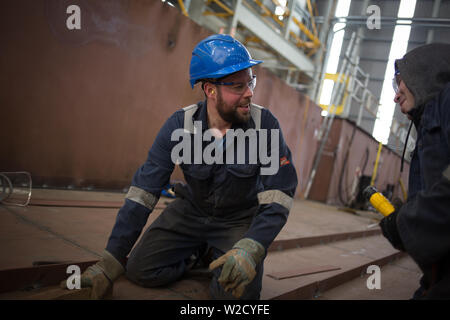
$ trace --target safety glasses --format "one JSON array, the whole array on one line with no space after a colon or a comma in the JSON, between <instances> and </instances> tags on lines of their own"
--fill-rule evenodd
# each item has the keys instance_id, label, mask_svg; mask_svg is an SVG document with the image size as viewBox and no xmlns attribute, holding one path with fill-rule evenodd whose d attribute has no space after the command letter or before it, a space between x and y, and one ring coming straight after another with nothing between
<instances>
[{"instance_id":1,"label":"safety glasses","mask_svg":"<svg viewBox=\"0 0 450 320\"><path fill-rule=\"evenodd\" d=\"M399 85L401 80L400 73L398 72L396 72L393 79L392 80L392 85L395 93L397 94L399 90Z\"/></svg>"},{"instance_id":2,"label":"safety glasses","mask_svg":"<svg viewBox=\"0 0 450 320\"><path fill-rule=\"evenodd\" d=\"M256 75L253 75L251 80L247 83L243 82L228 82L212 81L208 81L211 83L217 85L221 85L226 86L233 92L237 94L243 94L247 89L248 88L253 92L256 86Z\"/></svg>"}]
</instances>

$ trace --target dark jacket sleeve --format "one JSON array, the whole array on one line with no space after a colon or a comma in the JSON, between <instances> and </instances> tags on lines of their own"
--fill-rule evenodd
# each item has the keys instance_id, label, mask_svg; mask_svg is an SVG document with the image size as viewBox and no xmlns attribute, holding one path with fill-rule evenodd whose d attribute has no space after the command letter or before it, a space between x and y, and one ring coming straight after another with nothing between
<instances>
[{"instance_id":1,"label":"dark jacket sleeve","mask_svg":"<svg viewBox=\"0 0 450 320\"><path fill-rule=\"evenodd\" d=\"M125 198L125 203L119 211L106 248L114 257L123 263L125 259L141 233L147 221L149 214L151 213L159 198L162 190L168 183L174 167L171 157L171 151L173 146L176 142L171 141L171 135L174 130L180 128L180 118L183 116L178 111L169 118L160 130L148 154L147 160L137 171L133 177L130 189Z\"/></svg>"},{"instance_id":2,"label":"dark jacket sleeve","mask_svg":"<svg viewBox=\"0 0 450 320\"><path fill-rule=\"evenodd\" d=\"M397 224L399 233L406 251L419 265L427 266L439 261L450 253L450 173L448 173L448 177L444 176L427 191L421 191L412 200L403 205L397 217Z\"/></svg>"},{"instance_id":3,"label":"dark jacket sleeve","mask_svg":"<svg viewBox=\"0 0 450 320\"><path fill-rule=\"evenodd\" d=\"M450 171L450 158L447 163L447 169L440 173L440 179L429 188L420 192L403 206L397 216L397 227L405 249L419 265L429 265L438 261L450 253ZM439 112L442 134L447 143L448 150L450 150L450 86L447 86L439 98Z\"/></svg>"},{"instance_id":4,"label":"dark jacket sleeve","mask_svg":"<svg viewBox=\"0 0 450 320\"><path fill-rule=\"evenodd\" d=\"M262 244L267 250L270 245L286 223L293 201L297 184L297 176L296 171L293 165L291 153L283 137L281 129L277 120L271 113L265 110L262 119L262 128L268 128L268 137L272 136L269 131L273 129L278 130L278 146L275 142L272 147L272 140L268 138L268 152L276 162L268 164L262 166L262 169L266 169L266 175L262 174L261 177L263 188L258 194L259 210L245 236L255 240ZM279 168L276 172L272 172L269 168L274 166Z\"/></svg>"}]
</instances>

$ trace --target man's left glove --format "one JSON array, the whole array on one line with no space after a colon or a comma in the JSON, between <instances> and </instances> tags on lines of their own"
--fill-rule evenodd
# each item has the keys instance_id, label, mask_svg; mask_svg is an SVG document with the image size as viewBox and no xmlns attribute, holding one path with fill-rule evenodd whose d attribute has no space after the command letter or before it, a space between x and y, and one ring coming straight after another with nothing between
<instances>
[{"instance_id":1,"label":"man's left glove","mask_svg":"<svg viewBox=\"0 0 450 320\"><path fill-rule=\"evenodd\" d=\"M108 293L112 291L114 281L122 275L125 270L121 263L110 253L106 250L102 251L101 259L97 263L87 268L83 273L80 280L82 288L92 287L90 299L94 300L103 299ZM66 289L67 287L67 280L65 280L60 283L61 288Z\"/></svg>"},{"instance_id":2,"label":"man's left glove","mask_svg":"<svg viewBox=\"0 0 450 320\"><path fill-rule=\"evenodd\" d=\"M256 274L256 267L261 261L265 253L264 247L258 242L249 238L245 238L238 241L228 252L212 262L209 266L209 269L212 270L222 265L222 271L218 280L218 281L227 293L231 289L234 297L239 298L241 297L246 287L254 278Z\"/></svg>"},{"instance_id":3,"label":"man's left glove","mask_svg":"<svg viewBox=\"0 0 450 320\"><path fill-rule=\"evenodd\" d=\"M398 211L394 211L394 212L381 220L379 224L382 230L384 236L387 238L394 248L401 251L405 251L402 241L398 232L396 221Z\"/></svg>"}]
</instances>

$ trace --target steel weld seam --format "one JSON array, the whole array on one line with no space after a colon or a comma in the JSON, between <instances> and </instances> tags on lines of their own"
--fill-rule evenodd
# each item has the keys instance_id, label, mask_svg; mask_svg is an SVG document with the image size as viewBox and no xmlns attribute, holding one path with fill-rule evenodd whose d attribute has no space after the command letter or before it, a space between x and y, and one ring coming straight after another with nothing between
<instances>
[{"instance_id":1,"label":"steel weld seam","mask_svg":"<svg viewBox=\"0 0 450 320\"><path fill-rule=\"evenodd\" d=\"M33 226L38 229L46 232L66 242L87 252L93 254L98 257L101 257L101 255L93 251L86 247L81 245L74 240L73 240L62 235L50 229L50 228L40 224L39 223L28 218L16 212L10 208L3 206L9 213L20 219L26 223Z\"/></svg>"}]
</instances>

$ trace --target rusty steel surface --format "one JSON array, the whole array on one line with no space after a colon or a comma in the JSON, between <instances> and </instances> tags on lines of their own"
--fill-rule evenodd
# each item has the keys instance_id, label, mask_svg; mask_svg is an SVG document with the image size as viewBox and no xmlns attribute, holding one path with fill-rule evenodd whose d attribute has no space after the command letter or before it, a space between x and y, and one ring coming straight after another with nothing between
<instances>
[{"instance_id":1,"label":"rusty steel surface","mask_svg":"<svg viewBox=\"0 0 450 320\"><path fill-rule=\"evenodd\" d=\"M338 146L341 128L341 122L334 120L333 124L330 131L328 140L325 145L322 154L321 158L316 171L316 175L310 190L309 199L324 202L328 201L328 194L329 188L333 173L335 169L335 164L336 156L338 152Z\"/></svg>"},{"instance_id":2,"label":"rusty steel surface","mask_svg":"<svg viewBox=\"0 0 450 320\"><path fill-rule=\"evenodd\" d=\"M1 128L2 135L8 136L2 147L9 156L0 158L0 168L27 168L32 172L34 184L87 186L91 185L108 188L121 188L130 184L133 174L145 160L148 151L158 131L168 117L179 108L203 99L200 89L192 90L188 82L188 66L193 46L210 33L179 13L176 9L157 1L103 1L94 3L89 1L7 1L1 3L1 10L8 13L1 22L2 29L7 30L16 25L20 32L5 32L6 47L11 49L1 55L2 75L0 83L8 94L2 96L3 113L2 118L7 125ZM65 10L69 4L78 4L83 10L85 24L79 33L67 30L65 20L67 16Z\"/></svg>"},{"instance_id":3,"label":"rusty steel surface","mask_svg":"<svg viewBox=\"0 0 450 320\"><path fill-rule=\"evenodd\" d=\"M69 290L56 287L49 287L36 293L28 295L25 300L89 300L91 296L92 288L90 287L73 290ZM105 295L104 300L108 300L112 298L110 293Z\"/></svg>"},{"instance_id":4,"label":"rusty steel surface","mask_svg":"<svg viewBox=\"0 0 450 320\"><path fill-rule=\"evenodd\" d=\"M83 297L84 292L74 296L55 288L59 282L67 278L66 269L68 265L74 264L85 267L96 262L91 255L102 250L115 218L115 211L107 208L80 208L31 206L2 212L2 234L6 237L2 249L9 255L2 257L10 259L9 263L4 262L5 268L0 274L1 292L0 299L69 299ZM262 299L271 299L280 297L284 299L311 298L320 290L326 290L358 276L357 270L361 270L370 262L383 263L395 252L390 245L380 234L380 230L360 230L371 226L373 218L344 214L331 206L297 199L291 216L285 229L283 238L274 242L275 246L270 248L264 267L265 275L306 268L332 265L342 269L277 280L264 276ZM153 300L178 299L209 299L209 290L210 274L189 272L179 281L161 288L142 288L121 277L114 286L113 299L149 299ZM103 200L122 195L72 191L62 194L58 191L47 190L39 196L50 200L57 198L74 201L78 199ZM34 263L34 267L14 268L14 266L26 266ZM65 263L55 264L59 260Z\"/></svg>"},{"instance_id":5,"label":"rusty steel surface","mask_svg":"<svg viewBox=\"0 0 450 320\"><path fill-rule=\"evenodd\" d=\"M348 270L345 270L334 275L316 282L307 285L303 287L300 287L272 298L272 299L277 300L309 299L312 299L320 293L338 286L355 278L364 273L368 266L373 265L382 266L405 255L403 252L395 252L397 253L390 254L381 258L373 260L367 263L362 264Z\"/></svg>"}]
</instances>

